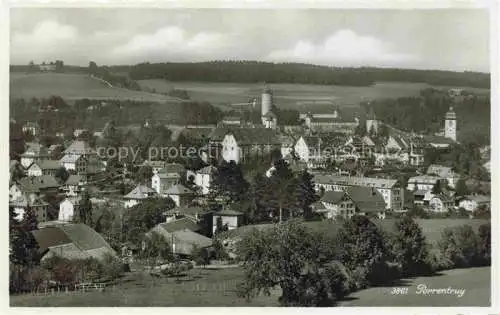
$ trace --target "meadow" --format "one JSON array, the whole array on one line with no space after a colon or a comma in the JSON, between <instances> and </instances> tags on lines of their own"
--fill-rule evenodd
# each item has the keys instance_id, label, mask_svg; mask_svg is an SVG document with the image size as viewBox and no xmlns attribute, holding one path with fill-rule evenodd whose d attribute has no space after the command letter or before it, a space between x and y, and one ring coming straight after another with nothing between
<instances>
[{"instance_id":1,"label":"meadow","mask_svg":"<svg viewBox=\"0 0 500 315\"><path fill-rule=\"evenodd\" d=\"M231 307L275 307L279 305L277 300L280 294L280 289L271 290L271 296L259 295L249 302L236 296L237 285L243 280L243 271L241 267L214 270L208 269L193 269L183 276L178 278L163 278L155 279L145 273L138 272L129 274L120 280L119 284L107 287L104 292L83 292L27 294L10 296L10 307L85 307L89 306L100 307L218 307L224 306ZM403 279L393 286L371 288L353 293L337 305L342 307L363 306L484 306L490 306L491 267L486 267L479 268L457 269L444 271L431 277L423 277ZM444 288L465 289L465 293L461 298L454 295L427 295L417 294L417 285L425 285L429 288ZM397 295L390 294L394 287L407 288L408 294Z\"/></svg>"},{"instance_id":2,"label":"meadow","mask_svg":"<svg viewBox=\"0 0 500 315\"><path fill-rule=\"evenodd\" d=\"M173 306L177 307L196 306L205 306L209 307L224 306L254 307L259 306L278 306L279 290L272 290L271 296L259 296L249 302L236 296L237 285L243 280L243 268L238 267L221 269L193 269L180 277L168 278L155 278L141 271L137 271L127 274L113 285L108 286L104 292L83 292L27 294L10 296L10 306L35 306L39 307L68 306L94 306L98 307L129 306ZM393 286L371 288L353 293L338 305L340 306L489 306L491 267L445 270L431 277L420 277L401 280ZM440 239L442 228L469 224L476 229L488 221L484 220L454 219L424 219L418 221L428 242L433 243ZM465 295L459 298L452 295L416 295L417 286L423 284L430 288L447 288L466 289ZM313 230L333 236L338 230L340 224L323 221L306 222L305 226ZM388 219L375 222L386 231L393 229L395 220ZM390 294L392 287L401 287L408 288L408 294L394 295ZM230 232L241 236L251 230L251 225ZM272 224L256 226L261 230L271 228Z\"/></svg>"},{"instance_id":3,"label":"meadow","mask_svg":"<svg viewBox=\"0 0 500 315\"><path fill-rule=\"evenodd\" d=\"M12 72L10 75L10 98L22 98L29 99L34 97L39 98L49 97L53 95L60 96L66 100L85 99L113 99L161 102L172 101L177 102L178 100L168 96L140 91L134 91L122 88L110 87L94 78L82 74L44 73L29 74Z\"/></svg>"},{"instance_id":4,"label":"meadow","mask_svg":"<svg viewBox=\"0 0 500 315\"><path fill-rule=\"evenodd\" d=\"M356 107L361 102L376 99L419 95L420 90L430 86L426 84L413 83L381 82L369 87L359 87L297 84L266 84L273 90L277 106L281 108L291 108L303 111L325 112L330 111L335 104L344 107ZM171 82L163 80L153 79L151 80L138 80L139 85L144 89L153 89L157 92L164 93L174 89L187 90L192 100L206 101L219 106L231 104L245 103L254 98L259 101L264 84L224 83L184 82Z\"/></svg>"}]
</instances>

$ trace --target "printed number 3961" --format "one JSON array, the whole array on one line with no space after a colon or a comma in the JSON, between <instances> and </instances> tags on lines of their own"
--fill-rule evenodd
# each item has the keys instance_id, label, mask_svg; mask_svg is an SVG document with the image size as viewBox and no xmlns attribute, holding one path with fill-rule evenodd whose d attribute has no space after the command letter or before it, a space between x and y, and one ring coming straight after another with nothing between
<instances>
[{"instance_id":1,"label":"printed number 3961","mask_svg":"<svg viewBox=\"0 0 500 315\"><path fill-rule=\"evenodd\" d=\"M408 294L408 288L393 288L391 292L391 295L404 295Z\"/></svg>"}]
</instances>

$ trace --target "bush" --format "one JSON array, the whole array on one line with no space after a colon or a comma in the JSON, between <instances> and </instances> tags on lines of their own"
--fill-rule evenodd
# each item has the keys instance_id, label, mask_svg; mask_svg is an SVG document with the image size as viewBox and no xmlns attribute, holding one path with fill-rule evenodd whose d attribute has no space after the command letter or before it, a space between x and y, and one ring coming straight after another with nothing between
<instances>
[{"instance_id":1,"label":"bush","mask_svg":"<svg viewBox=\"0 0 500 315\"><path fill-rule=\"evenodd\" d=\"M103 267L102 272L102 276L106 279L110 280L118 278L123 272L124 271L124 267L120 259L110 254L106 254L103 259L102 263Z\"/></svg>"},{"instance_id":2,"label":"bush","mask_svg":"<svg viewBox=\"0 0 500 315\"><path fill-rule=\"evenodd\" d=\"M337 299L341 299L348 295L351 291L350 276L346 268L341 263L337 261L333 261L325 266L324 275L328 281L330 291Z\"/></svg>"},{"instance_id":3,"label":"bush","mask_svg":"<svg viewBox=\"0 0 500 315\"><path fill-rule=\"evenodd\" d=\"M402 276L408 276L425 275L431 273L431 267L429 264L429 257L428 244L420 226L415 222L413 218L409 216L406 216L395 222L396 232L393 239L393 250L395 261L400 265Z\"/></svg>"},{"instance_id":4,"label":"bush","mask_svg":"<svg viewBox=\"0 0 500 315\"><path fill-rule=\"evenodd\" d=\"M470 267L480 265L480 254L479 250L480 246L480 241L478 236L470 225L464 225L457 227L449 227L444 229L442 235L439 245L443 259L443 265L450 268L459 268Z\"/></svg>"},{"instance_id":5,"label":"bush","mask_svg":"<svg viewBox=\"0 0 500 315\"><path fill-rule=\"evenodd\" d=\"M491 225L492 224L488 223L480 226L478 231L479 245L479 254L480 264L483 265L491 265Z\"/></svg>"},{"instance_id":6,"label":"bush","mask_svg":"<svg viewBox=\"0 0 500 315\"><path fill-rule=\"evenodd\" d=\"M357 215L345 221L338 233L337 240L340 247L337 254L340 261L350 270L355 270L359 267L366 269L366 279L371 284L376 285L379 279L376 274L389 259L390 252L388 246L389 240L379 228L365 216L357 216Z\"/></svg>"}]
</instances>

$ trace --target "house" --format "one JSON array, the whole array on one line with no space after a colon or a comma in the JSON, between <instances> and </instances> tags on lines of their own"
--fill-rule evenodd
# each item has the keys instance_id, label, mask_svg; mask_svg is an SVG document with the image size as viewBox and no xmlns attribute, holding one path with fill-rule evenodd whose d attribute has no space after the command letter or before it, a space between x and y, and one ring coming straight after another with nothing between
<instances>
[{"instance_id":1,"label":"house","mask_svg":"<svg viewBox=\"0 0 500 315\"><path fill-rule=\"evenodd\" d=\"M261 117L262 121L263 124L265 128L276 129L278 124L277 121L277 116L271 111L269 111L266 113Z\"/></svg>"},{"instance_id":2,"label":"house","mask_svg":"<svg viewBox=\"0 0 500 315\"><path fill-rule=\"evenodd\" d=\"M415 205L424 206L428 206L430 201L434 196L434 195L431 190L417 190L413 192L413 204Z\"/></svg>"},{"instance_id":3,"label":"house","mask_svg":"<svg viewBox=\"0 0 500 315\"><path fill-rule=\"evenodd\" d=\"M143 200L151 198L158 196L157 192L151 188L141 184L139 184L131 191L126 195L124 197L125 201L125 205L124 203L125 208L129 208L134 206L138 204Z\"/></svg>"},{"instance_id":4,"label":"house","mask_svg":"<svg viewBox=\"0 0 500 315\"><path fill-rule=\"evenodd\" d=\"M96 153L90 146L86 141L78 140L74 140L64 151L64 155L67 156L86 156L95 155Z\"/></svg>"},{"instance_id":5,"label":"house","mask_svg":"<svg viewBox=\"0 0 500 315\"><path fill-rule=\"evenodd\" d=\"M223 227L227 226L227 230L231 230L235 229L239 227L243 224L243 213L241 212L230 209L224 209L213 213L212 221L213 220L212 227L213 225L212 233L216 233L215 232L219 223Z\"/></svg>"},{"instance_id":6,"label":"house","mask_svg":"<svg viewBox=\"0 0 500 315\"><path fill-rule=\"evenodd\" d=\"M22 126L22 129L23 133L29 133L34 136L36 137L40 132L40 127L38 123L36 122L28 122Z\"/></svg>"},{"instance_id":7,"label":"house","mask_svg":"<svg viewBox=\"0 0 500 315\"><path fill-rule=\"evenodd\" d=\"M194 197L194 192L183 185L181 184L177 184L173 186L172 186L165 191L164 195L171 198L175 203L177 207L184 207L190 204Z\"/></svg>"},{"instance_id":8,"label":"house","mask_svg":"<svg viewBox=\"0 0 500 315\"><path fill-rule=\"evenodd\" d=\"M24 217L29 208L35 212L38 223L42 222L46 222L48 219L48 210L49 204L45 201L38 195L34 194L24 194L14 200L9 201L9 206L14 208L14 212L16 213L16 220L21 221Z\"/></svg>"},{"instance_id":9,"label":"house","mask_svg":"<svg viewBox=\"0 0 500 315\"><path fill-rule=\"evenodd\" d=\"M418 190L427 191L431 191L435 185L439 182L440 178L440 177L433 175L420 175L418 176L410 177L408 181L407 188L408 190L413 191Z\"/></svg>"},{"instance_id":10,"label":"house","mask_svg":"<svg viewBox=\"0 0 500 315\"><path fill-rule=\"evenodd\" d=\"M349 196L353 202L355 206L355 210L356 214L365 215L375 216L380 219L385 219L385 208L386 203L383 196L375 187L350 186L346 191ZM403 209L401 207L397 209Z\"/></svg>"},{"instance_id":11,"label":"house","mask_svg":"<svg viewBox=\"0 0 500 315\"><path fill-rule=\"evenodd\" d=\"M90 132L86 129L76 129L73 131L73 135L76 139L77 138L82 135L86 133L88 133Z\"/></svg>"},{"instance_id":12,"label":"house","mask_svg":"<svg viewBox=\"0 0 500 315\"><path fill-rule=\"evenodd\" d=\"M484 163L483 166L485 168L487 172L491 174L491 161L488 161Z\"/></svg>"},{"instance_id":13,"label":"house","mask_svg":"<svg viewBox=\"0 0 500 315\"><path fill-rule=\"evenodd\" d=\"M328 191L332 190L337 191L343 191L352 186L356 186L374 188L382 195L386 205L386 209L390 209L396 211L403 209L404 203L404 188L402 188L397 180L371 177L345 176L334 175L322 173L316 173L313 180L317 191L323 190Z\"/></svg>"},{"instance_id":14,"label":"house","mask_svg":"<svg viewBox=\"0 0 500 315\"><path fill-rule=\"evenodd\" d=\"M51 160L42 160L34 162L29 168L28 167L27 174L29 177L33 176L33 177L45 175L55 176L55 175L57 171L61 166L60 162L59 161Z\"/></svg>"},{"instance_id":15,"label":"house","mask_svg":"<svg viewBox=\"0 0 500 315\"><path fill-rule=\"evenodd\" d=\"M195 206L197 207L177 207L173 209L167 211L163 214L166 216L166 222L168 223L185 218L189 219L196 223L198 227L196 232L206 235L211 235L212 231L212 212L205 209L201 207Z\"/></svg>"},{"instance_id":16,"label":"house","mask_svg":"<svg viewBox=\"0 0 500 315\"><path fill-rule=\"evenodd\" d=\"M79 196L74 196L72 197L67 197L60 203L59 208L58 221L63 222L72 222L74 218L78 217L79 213L79 207L81 206L82 202L82 198Z\"/></svg>"},{"instance_id":17,"label":"house","mask_svg":"<svg viewBox=\"0 0 500 315\"><path fill-rule=\"evenodd\" d=\"M56 65L52 63L53 64L42 64L38 66L40 71L47 72L52 72L56 71Z\"/></svg>"},{"instance_id":18,"label":"house","mask_svg":"<svg viewBox=\"0 0 500 315\"><path fill-rule=\"evenodd\" d=\"M166 163L162 169L158 170L158 173L176 173L178 174L180 178L185 178L186 174L186 169L184 165L177 163Z\"/></svg>"},{"instance_id":19,"label":"house","mask_svg":"<svg viewBox=\"0 0 500 315\"><path fill-rule=\"evenodd\" d=\"M424 140L433 148L441 149L445 149L456 143L456 142L451 139L448 138L443 136L436 136L430 135L428 136L424 136Z\"/></svg>"},{"instance_id":20,"label":"house","mask_svg":"<svg viewBox=\"0 0 500 315\"><path fill-rule=\"evenodd\" d=\"M71 174L67 179L61 188L61 189L66 195L67 196L78 196L82 190L85 182L82 176L78 175Z\"/></svg>"},{"instance_id":21,"label":"house","mask_svg":"<svg viewBox=\"0 0 500 315\"><path fill-rule=\"evenodd\" d=\"M27 143L27 148L23 154L21 154L21 158L20 161L22 166L26 169L33 163L36 161L39 161L44 159L48 159L49 155L46 148L40 144L36 143Z\"/></svg>"},{"instance_id":22,"label":"house","mask_svg":"<svg viewBox=\"0 0 500 315\"><path fill-rule=\"evenodd\" d=\"M31 177L25 177L19 180L15 185L23 194L29 194L33 193L41 195L46 194L56 194L58 191L60 186L56 179L52 176L48 175L41 175L43 176ZM13 187L10 188L13 189Z\"/></svg>"},{"instance_id":23,"label":"house","mask_svg":"<svg viewBox=\"0 0 500 315\"><path fill-rule=\"evenodd\" d=\"M246 127L244 128L217 128L210 134L210 138L208 150L208 154L212 157L221 158L227 162L233 161L236 163L244 163L247 158L254 157L260 157L268 155L274 150L280 151L281 144L275 130L267 128L258 127L250 128Z\"/></svg>"},{"instance_id":24,"label":"house","mask_svg":"<svg viewBox=\"0 0 500 315\"><path fill-rule=\"evenodd\" d=\"M180 183L180 179L181 179L180 175L177 173L165 173L161 172L163 173L157 173L152 176L152 183L151 185L152 189L156 191L159 195L166 196L166 191L171 187Z\"/></svg>"},{"instance_id":25,"label":"house","mask_svg":"<svg viewBox=\"0 0 500 315\"><path fill-rule=\"evenodd\" d=\"M63 156L63 158L59 161L62 166L68 171L74 171L78 174L86 173L89 162L88 158L84 155L76 155L68 154Z\"/></svg>"},{"instance_id":26,"label":"house","mask_svg":"<svg viewBox=\"0 0 500 315\"><path fill-rule=\"evenodd\" d=\"M318 136L301 136L297 141L294 147L294 151L296 156L301 160L307 163L308 167L312 168L323 164L326 162L326 158L323 153L323 150L328 149L322 147L323 140Z\"/></svg>"},{"instance_id":27,"label":"house","mask_svg":"<svg viewBox=\"0 0 500 315\"><path fill-rule=\"evenodd\" d=\"M164 161L156 160L147 160L140 166L148 166L152 168L153 175L157 173L164 168L168 164Z\"/></svg>"},{"instance_id":28,"label":"house","mask_svg":"<svg viewBox=\"0 0 500 315\"><path fill-rule=\"evenodd\" d=\"M206 195L209 193L210 189L210 185L214 175L217 170L216 166L209 165L195 172L195 179L194 181L195 185L201 188L201 193L202 195Z\"/></svg>"},{"instance_id":29,"label":"house","mask_svg":"<svg viewBox=\"0 0 500 315\"><path fill-rule=\"evenodd\" d=\"M42 261L54 256L70 259L81 259L94 258L102 261L108 255L116 257L116 253L108 243L104 239L102 236L90 227L84 224L56 224L32 231L34 238L37 243L40 256Z\"/></svg>"},{"instance_id":30,"label":"house","mask_svg":"<svg viewBox=\"0 0 500 315\"><path fill-rule=\"evenodd\" d=\"M304 171L308 170L308 166L306 162L299 160L295 158L290 155L284 157L284 161L288 164L292 173L300 173ZM266 175L268 178L272 176L274 171L275 171L275 166L273 165L266 171Z\"/></svg>"},{"instance_id":31,"label":"house","mask_svg":"<svg viewBox=\"0 0 500 315\"><path fill-rule=\"evenodd\" d=\"M424 163L424 155L426 146L422 139L418 137L413 137L410 141L409 160L409 164L413 166L417 166L418 167L423 165Z\"/></svg>"},{"instance_id":32,"label":"house","mask_svg":"<svg viewBox=\"0 0 500 315\"><path fill-rule=\"evenodd\" d=\"M221 122L222 125L237 125L237 126L241 125L241 118L237 116L224 116Z\"/></svg>"},{"instance_id":33,"label":"house","mask_svg":"<svg viewBox=\"0 0 500 315\"><path fill-rule=\"evenodd\" d=\"M428 167L426 174L431 176L433 175L438 177L443 180L446 180L448 184L451 188L455 188L456 183L457 183L460 178L459 174L453 171L451 167L442 166L442 165L433 164Z\"/></svg>"},{"instance_id":34,"label":"house","mask_svg":"<svg viewBox=\"0 0 500 315\"><path fill-rule=\"evenodd\" d=\"M326 191L321 199L312 206L314 212L321 214L328 219L334 219L340 216L344 218L349 218L355 214L355 207L354 203L348 194L344 191Z\"/></svg>"},{"instance_id":35,"label":"house","mask_svg":"<svg viewBox=\"0 0 500 315\"><path fill-rule=\"evenodd\" d=\"M63 155L62 154L64 150L64 146L61 144L54 144L48 147L47 152L52 160L59 160L61 159Z\"/></svg>"},{"instance_id":36,"label":"house","mask_svg":"<svg viewBox=\"0 0 500 315\"><path fill-rule=\"evenodd\" d=\"M453 198L440 194L441 195L436 195L431 198L429 202L428 211L438 213L445 213L454 208L454 202Z\"/></svg>"},{"instance_id":37,"label":"house","mask_svg":"<svg viewBox=\"0 0 500 315\"><path fill-rule=\"evenodd\" d=\"M339 112L338 107L330 114L311 114L313 113L300 114L299 117L304 121L304 125L309 129L313 131L320 131L339 132L349 134L353 134L356 128L359 124L359 120L355 116L352 120L346 117L342 117Z\"/></svg>"},{"instance_id":38,"label":"house","mask_svg":"<svg viewBox=\"0 0 500 315\"><path fill-rule=\"evenodd\" d=\"M472 212L476 211L479 207L486 207L490 208L491 206L491 199L489 196L481 195L468 195L470 196L465 196L460 198L458 201L458 206L459 208L463 208L467 211Z\"/></svg>"},{"instance_id":39,"label":"house","mask_svg":"<svg viewBox=\"0 0 500 315\"><path fill-rule=\"evenodd\" d=\"M190 256L195 248L207 248L212 246L212 240L209 238L197 232L204 228L189 218L182 218L182 219L161 223L152 228L145 236L150 237L153 232L155 232L161 235L172 245L172 253L185 256Z\"/></svg>"}]
</instances>

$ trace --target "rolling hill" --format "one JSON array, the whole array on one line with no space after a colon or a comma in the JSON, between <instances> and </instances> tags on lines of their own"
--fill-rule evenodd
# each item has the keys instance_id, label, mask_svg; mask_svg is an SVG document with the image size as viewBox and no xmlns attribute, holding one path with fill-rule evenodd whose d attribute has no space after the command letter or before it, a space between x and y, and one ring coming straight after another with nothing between
<instances>
[{"instance_id":1,"label":"rolling hill","mask_svg":"<svg viewBox=\"0 0 500 315\"><path fill-rule=\"evenodd\" d=\"M50 73L37 73L33 74L17 73L11 73L10 78L10 94L11 98L41 98L56 95L68 100L88 98L89 99L126 99L140 101L164 102L168 101L178 102L179 100L175 98L159 94L137 91L114 87L110 87L105 83L84 74Z\"/></svg>"}]
</instances>

